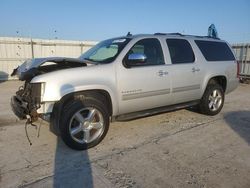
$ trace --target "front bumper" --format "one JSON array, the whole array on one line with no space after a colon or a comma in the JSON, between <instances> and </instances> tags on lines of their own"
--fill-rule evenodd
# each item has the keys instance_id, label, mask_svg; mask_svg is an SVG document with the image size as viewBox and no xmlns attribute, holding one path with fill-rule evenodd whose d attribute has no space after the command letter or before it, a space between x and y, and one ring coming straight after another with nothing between
<instances>
[{"instance_id":1,"label":"front bumper","mask_svg":"<svg viewBox=\"0 0 250 188\"><path fill-rule=\"evenodd\" d=\"M28 114L27 104L28 106L27 102L24 102L23 100L16 96L13 96L11 99L11 106L12 110L17 117L22 120L22 119L26 119Z\"/></svg>"}]
</instances>

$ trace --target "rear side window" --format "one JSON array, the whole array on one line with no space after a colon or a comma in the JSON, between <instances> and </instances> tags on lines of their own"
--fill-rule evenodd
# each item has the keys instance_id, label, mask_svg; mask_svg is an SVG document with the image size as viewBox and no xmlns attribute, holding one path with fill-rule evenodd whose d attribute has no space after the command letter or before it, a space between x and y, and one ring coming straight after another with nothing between
<instances>
[{"instance_id":1,"label":"rear side window","mask_svg":"<svg viewBox=\"0 0 250 188\"><path fill-rule=\"evenodd\" d=\"M167 39L166 41L168 46L171 58L172 64L189 63L190 63L194 62L195 58L193 51L191 47L191 46L187 40L181 39Z\"/></svg>"},{"instance_id":2,"label":"rear side window","mask_svg":"<svg viewBox=\"0 0 250 188\"><path fill-rule=\"evenodd\" d=\"M232 52L229 47L226 43L222 42L209 41L195 40L195 42L201 51L203 55L207 61L228 61L235 60L235 58Z\"/></svg>"}]
</instances>

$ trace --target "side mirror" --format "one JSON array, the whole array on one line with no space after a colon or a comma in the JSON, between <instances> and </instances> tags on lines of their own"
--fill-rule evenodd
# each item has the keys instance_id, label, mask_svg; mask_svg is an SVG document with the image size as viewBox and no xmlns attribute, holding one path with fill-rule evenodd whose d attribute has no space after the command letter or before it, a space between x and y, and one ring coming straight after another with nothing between
<instances>
[{"instance_id":1,"label":"side mirror","mask_svg":"<svg viewBox=\"0 0 250 188\"><path fill-rule=\"evenodd\" d=\"M127 60L126 63L129 67L132 66L139 66L145 63L146 63L147 59L146 55L138 53L134 53L129 55Z\"/></svg>"}]
</instances>

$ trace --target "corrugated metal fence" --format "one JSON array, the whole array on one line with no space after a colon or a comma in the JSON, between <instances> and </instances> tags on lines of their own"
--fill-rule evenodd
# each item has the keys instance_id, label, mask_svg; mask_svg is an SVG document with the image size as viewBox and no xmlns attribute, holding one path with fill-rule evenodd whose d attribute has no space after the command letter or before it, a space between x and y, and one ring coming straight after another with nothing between
<instances>
[{"instance_id":1,"label":"corrugated metal fence","mask_svg":"<svg viewBox=\"0 0 250 188\"><path fill-rule=\"evenodd\" d=\"M22 63L27 59L39 57L50 57L54 56L54 57L58 56L65 57L78 57L84 52L97 43L93 41L80 41L58 40L48 40L40 39L20 38L4 37L0 37L0 80L12 79L10 76L14 68L15 68Z\"/></svg>"},{"instance_id":2,"label":"corrugated metal fence","mask_svg":"<svg viewBox=\"0 0 250 188\"><path fill-rule=\"evenodd\" d=\"M240 67L240 77L244 79L245 78L250 78L250 43L246 44L236 44L232 45L233 48L235 52L236 58L239 63Z\"/></svg>"}]
</instances>

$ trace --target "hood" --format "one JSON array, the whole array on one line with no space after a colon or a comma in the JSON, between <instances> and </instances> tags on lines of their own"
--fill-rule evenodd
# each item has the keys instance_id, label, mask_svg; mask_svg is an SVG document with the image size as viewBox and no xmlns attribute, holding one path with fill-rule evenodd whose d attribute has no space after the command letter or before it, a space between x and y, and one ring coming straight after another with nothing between
<instances>
[{"instance_id":1,"label":"hood","mask_svg":"<svg viewBox=\"0 0 250 188\"><path fill-rule=\"evenodd\" d=\"M12 76L18 76L19 80L30 80L35 76L50 72L59 70L64 69L80 67L87 66L86 62L87 61L76 58L56 57L50 57L46 58L36 58L27 60L22 64L15 69L13 71L11 75Z\"/></svg>"}]
</instances>

